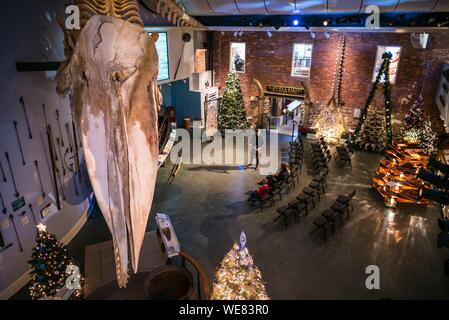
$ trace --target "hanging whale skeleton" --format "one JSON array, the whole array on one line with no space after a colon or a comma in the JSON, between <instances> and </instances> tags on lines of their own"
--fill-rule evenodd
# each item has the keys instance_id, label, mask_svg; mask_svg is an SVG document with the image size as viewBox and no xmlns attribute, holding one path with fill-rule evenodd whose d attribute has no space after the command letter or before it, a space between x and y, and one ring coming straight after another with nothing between
<instances>
[{"instance_id":1,"label":"hanging whale skeleton","mask_svg":"<svg viewBox=\"0 0 449 320\"><path fill-rule=\"evenodd\" d=\"M80 8L81 30L69 31L63 28L66 60L62 63L56 78L58 93L62 95L72 94L71 105L72 112L80 129L83 149L89 176L97 201L112 235L116 268L116 275L119 287L125 287L127 283L129 262L135 274L137 272L140 252L151 208L154 192L159 151L158 124L158 112L162 99L157 83L158 67L158 57L155 46L157 34L150 35L144 31L137 0L75 0L75 4ZM194 19L188 20L179 18L176 10L168 10L169 6L159 5L161 10L178 24L196 26ZM158 1L158 3L169 3L173 6L173 1Z\"/></svg>"}]
</instances>

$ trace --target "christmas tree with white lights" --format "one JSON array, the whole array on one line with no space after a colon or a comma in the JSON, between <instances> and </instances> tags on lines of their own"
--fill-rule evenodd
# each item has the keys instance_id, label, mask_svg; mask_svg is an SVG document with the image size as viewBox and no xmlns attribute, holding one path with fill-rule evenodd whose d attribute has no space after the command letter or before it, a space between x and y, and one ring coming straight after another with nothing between
<instances>
[{"instance_id":1,"label":"christmas tree with white lights","mask_svg":"<svg viewBox=\"0 0 449 320\"><path fill-rule=\"evenodd\" d=\"M430 156L435 155L437 151L436 142L436 134L432 130L431 123L429 120L425 120L424 113L424 104L422 96L420 95L410 108L405 117L401 128L399 133L399 137L404 140L410 143L417 143L424 148L425 152Z\"/></svg>"},{"instance_id":2,"label":"christmas tree with white lights","mask_svg":"<svg viewBox=\"0 0 449 320\"><path fill-rule=\"evenodd\" d=\"M223 97L218 109L218 126L220 130L231 129L248 129L247 119L247 115L245 110L243 97L240 85L240 79L236 73L229 73L226 81L226 85L224 90Z\"/></svg>"},{"instance_id":3,"label":"christmas tree with white lights","mask_svg":"<svg viewBox=\"0 0 449 320\"><path fill-rule=\"evenodd\" d=\"M255 265L246 245L246 235L242 232L240 239L240 245L234 243L231 251L227 253L215 275L215 280L213 287L211 299L214 300L269 300L262 278L261 272Z\"/></svg>"},{"instance_id":4,"label":"christmas tree with white lights","mask_svg":"<svg viewBox=\"0 0 449 320\"><path fill-rule=\"evenodd\" d=\"M45 225L39 224L37 227L38 232L35 246L33 249L32 258L29 263L32 270L30 274L32 278L30 289L30 294L33 299L50 299L56 295L57 293L66 283L67 276L66 271L67 266L72 264L71 257L70 257L66 246L57 241L55 236L47 231ZM75 292L75 296L79 295Z\"/></svg>"}]
</instances>

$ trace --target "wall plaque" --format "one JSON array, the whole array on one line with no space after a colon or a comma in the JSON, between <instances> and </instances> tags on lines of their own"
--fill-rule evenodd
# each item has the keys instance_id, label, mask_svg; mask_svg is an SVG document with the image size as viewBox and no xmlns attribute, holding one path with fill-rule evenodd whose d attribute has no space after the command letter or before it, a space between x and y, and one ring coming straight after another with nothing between
<instances>
[{"instance_id":1,"label":"wall plaque","mask_svg":"<svg viewBox=\"0 0 449 320\"><path fill-rule=\"evenodd\" d=\"M11 203L12 207L14 212L25 206L26 204L24 197L25 196L22 196Z\"/></svg>"}]
</instances>

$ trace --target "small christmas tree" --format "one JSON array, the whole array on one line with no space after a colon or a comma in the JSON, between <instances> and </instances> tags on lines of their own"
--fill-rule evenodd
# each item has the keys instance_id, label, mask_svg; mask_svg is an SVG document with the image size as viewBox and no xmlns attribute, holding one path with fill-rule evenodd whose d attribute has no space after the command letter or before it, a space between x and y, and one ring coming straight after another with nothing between
<instances>
[{"instance_id":1,"label":"small christmas tree","mask_svg":"<svg viewBox=\"0 0 449 320\"><path fill-rule=\"evenodd\" d=\"M269 298L266 292L265 286L262 280L262 275L258 268L254 265L253 260L248 250L245 246L246 242L246 235L242 232L240 239L240 246L235 242L230 252L227 253L222 262L220 267L216 273L216 279L213 285L213 289L211 299L216 300L268 300Z\"/></svg>"},{"instance_id":2,"label":"small christmas tree","mask_svg":"<svg viewBox=\"0 0 449 320\"><path fill-rule=\"evenodd\" d=\"M29 262L32 269L30 274L32 278L32 283L30 287L30 294L33 299L45 299L53 297L65 284L67 276L66 271L67 266L72 264L71 259L65 246L57 241L55 235L52 234L46 231L46 227L42 224L37 225L38 233L35 246L33 249L32 258Z\"/></svg>"},{"instance_id":3,"label":"small christmas tree","mask_svg":"<svg viewBox=\"0 0 449 320\"><path fill-rule=\"evenodd\" d=\"M410 143L418 143L422 147L423 147L428 155L431 156L435 155L437 151L436 142L436 136L431 127L431 123L429 120L425 120L424 113L424 104L422 96L419 96L405 116L404 121L399 133L399 137L404 140Z\"/></svg>"},{"instance_id":4,"label":"small christmas tree","mask_svg":"<svg viewBox=\"0 0 449 320\"><path fill-rule=\"evenodd\" d=\"M367 151L379 152L384 150L387 145L387 135L384 115L374 110L369 112L362 127L358 138L356 141L359 146L363 149Z\"/></svg>"},{"instance_id":5,"label":"small christmas tree","mask_svg":"<svg viewBox=\"0 0 449 320\"><path fill-rule=\"evenodd\" d=\"M243 97L240 85L240 79L236 73L229 73L227 79L222 101L219 106L218 115L218 126L220 130L231 129L248 129L247 117L244 105Z\"/></svg>"}]
</instances>

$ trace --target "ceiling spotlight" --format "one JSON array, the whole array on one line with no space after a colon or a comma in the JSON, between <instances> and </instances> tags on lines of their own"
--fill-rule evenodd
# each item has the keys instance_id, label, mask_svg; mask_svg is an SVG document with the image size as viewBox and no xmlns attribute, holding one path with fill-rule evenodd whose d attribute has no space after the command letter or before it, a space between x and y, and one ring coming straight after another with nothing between
<instances>
[{"instance_id":1,"label":"ceiling spotlight","mask_svg":"<svg viewBox=\"0 0 449 320\"><path fill-rule=\"evenodd\" d=\"M225 35L224 31L221 31L221 35L224 36Z\"/></svg>"},{"instance_id":2,"label":"ceiling spotlight","mask_svg":"<svg viewBox=\"0 0 449 320\"><path fill-rule=\"evenodd\" d=\"M316 38L316 34L313 32L310 33L312 39L315 39Z\"/></svg>"},{"instance_id":3,"label":"ceiling spotlight","mask_svg":"<svg viewBox=\"0 0 449 320\"><path fill-rule=\"evenodd\" d=\"M326 20L323 21L323 26L328 26L328 21Z\"/></svg>"},{"instance_id":4,"label":"ceiling spotlight","mask_svg":"<svg viewBox=\"0 0 449 320\"><path fill-rule=\"evenodd\" d=\"M240 31L238 35L241 37L243 35L243 31Z\"/></svg>"},{"instance_id":5,"label":"ceiling spotlight","mask_svg":"<svg viewBox=\"0 0 449 320\"><path fill-rule=\"evenodd\" d=\"M272 33L269 31L267 31L267 35L270 39L272 37Z\"/></svg>"},{"instance_id":6,"label":"ceiling spotlight","mask_svg":"<svg viewBox=\"0 0 449 320\"><path fill-rule=\"evenodd\" d=\"M325 34L324 34L326 38L330 38L330 33L329 32L325 32Z\"/></svg>"},{"instance_id":7,"label":"ceiling spotlight","mask_svg":"<svg viewBox=\"0 0 449 320\"><path fill-rule=\"evenodd\" d=\"M237 37L239 32L237 31L234 32L234 37Z\"/></svg>"},{"instance_id":8,"label":"ceiling spotlight","mask_svg":"<svg viewBox=\"0 0 449 320\"><path fill-rule=\"evenodd\" d=\"M300 25L299 24L299 20L298 19L294 19L293 21L293 25L296 26Z\"/></svg>"}]
</instances>

